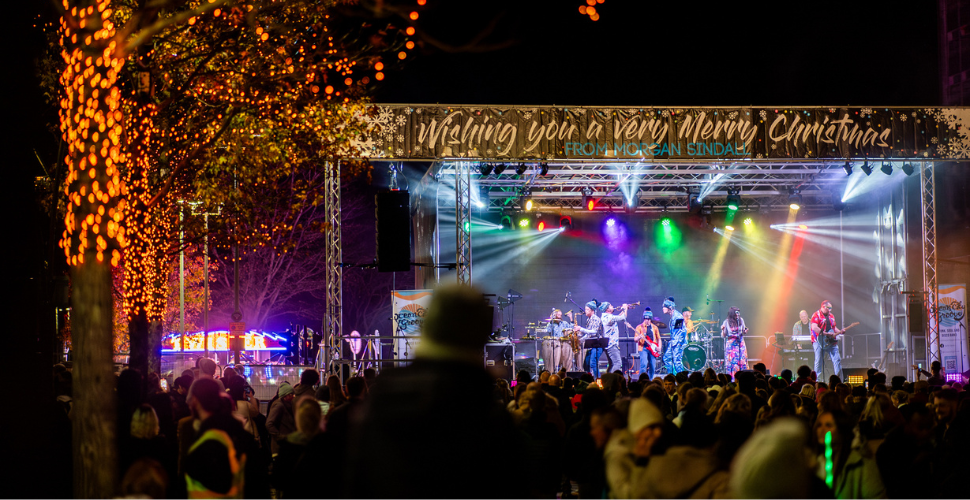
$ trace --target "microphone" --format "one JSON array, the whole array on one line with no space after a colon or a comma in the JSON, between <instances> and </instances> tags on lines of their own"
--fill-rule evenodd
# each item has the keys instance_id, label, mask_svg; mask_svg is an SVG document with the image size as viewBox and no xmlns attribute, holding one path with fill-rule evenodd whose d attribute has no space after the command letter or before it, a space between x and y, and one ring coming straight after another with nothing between
<instances>
[{"instance_id":1,"label":"microphone","mask_svg":"<svg viewBox=\"0 0 970 500\"><path fill-rule=\"evenodd\" d=\"M564 304L566 301L567 303L570 296L570 292L566 292L566 293L564 300Z\"/></svg>"},{"instance_id":2,"label":"microphone","mask_svg":"<svg viewBox=\"0 0 970 500\"><path fill-rule=\"evenodd\" d=\"M707 294L706 306L707 305L709 306L710 301L709 296L709 294Z\"/></svg>"}]
</instances>

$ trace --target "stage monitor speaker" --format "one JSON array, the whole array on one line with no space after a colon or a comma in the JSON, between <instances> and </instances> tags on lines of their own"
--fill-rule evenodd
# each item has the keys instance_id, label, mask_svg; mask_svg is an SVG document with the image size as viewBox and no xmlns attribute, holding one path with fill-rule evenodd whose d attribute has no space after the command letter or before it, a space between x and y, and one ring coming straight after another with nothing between
<instances>
[{"instance_id":1,"label":"stage monitor speaker","mask_svg":"<svg viewBox=\"0 0 970 500\"><path fill-rule=\"evenodd\" d=\"M579 380L586 372L580 371L572 371L566 373L566 377L571 378L575 380Z\"/></svg>"},{"instance_id":2,"label":"stage monitor speaker","mask_svg":"<svg viewBox=\"0 0 970 500\"><path fill-rule=\"evenodd\" d=\"M925 333L924 306L922 301L914 301L910 300L908 306L908 311L909 331L916 333Z\"/></svg>"},{"instance_id":3,"label":"stage monitor speaker","mask_svg":"<svg viewBox=\"0 0 970 500\"><path fill-rule=\"evenodd\" d=\"M377 232L377 263L379 272L403 272L410 270L411 254L411 225L409 209L409 193L405 191L387 191L376 194Z\"/></svg>"}]
</instances>

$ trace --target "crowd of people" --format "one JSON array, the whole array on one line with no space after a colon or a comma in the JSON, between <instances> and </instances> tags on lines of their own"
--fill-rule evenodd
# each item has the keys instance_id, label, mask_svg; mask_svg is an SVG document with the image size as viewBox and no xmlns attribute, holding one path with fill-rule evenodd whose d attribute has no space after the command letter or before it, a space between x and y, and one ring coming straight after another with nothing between
<instances>
[{"instance_id":1,"label":"crowd of people","mask_svg":"<svg viewBox=\"0 0 970 500\"><path fill-rule=\"evenodd\" d=\"M437 290L427 311L417 358L410 366L377 373L371 369L342 381L307 368L296 385L282 382L265 415L240 369L228 368L217 378L215 363L206 358L174 379L169 392L162 389L159 376L125 369L118 377L118 464L120 496L267 498L467 498L953 498L966 496L963 476L970 461L964 451L970 443L970 407L961 383L946 383L936 364L931 379L912 381L871 370L864 385L850 386L835 376L820 381L808 366L770 376L761 364L729 376L712 370L629 380L618 372L569 378L565 372L518 373L514 381L492 378L482 367L481 349L492 319L479 294L469 287L448 287ZM55 368L59 409L68 425L71 413L70 370L61 364Z\"/></svg>"}]
</instances>

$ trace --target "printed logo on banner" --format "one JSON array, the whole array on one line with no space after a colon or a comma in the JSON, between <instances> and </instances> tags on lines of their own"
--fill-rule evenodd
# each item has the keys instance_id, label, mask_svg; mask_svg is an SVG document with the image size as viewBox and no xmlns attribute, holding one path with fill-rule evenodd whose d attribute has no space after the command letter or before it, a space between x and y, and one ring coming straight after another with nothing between
<instances>
[{"instance_id":1,"label":"printed logo on banner","mask_svg":"<svg viewBox=\"0 0 970 500\"><path fill-rule=\"evenodd\" d=\"M966 305L966 284L955 284L939 285L939 299L938 303L939 331L941 346L941 363L948 374L964 373L970 365L968 361L968 347Z\"/></svg>"},{"instance_id":2,"label":"printed logo on banner","mask_svg":"<svg viewBox=\"0 0 970 500\"><path fill-rule=\"evenodd\" d=\"M396 339L394 343L395 347L394 354L395 359L412 359L419 340L426 309L429 305L433 290L394 290L392 294L392 314L393 336L412 337L414 338Z\"/></svg>"}]
</instances>

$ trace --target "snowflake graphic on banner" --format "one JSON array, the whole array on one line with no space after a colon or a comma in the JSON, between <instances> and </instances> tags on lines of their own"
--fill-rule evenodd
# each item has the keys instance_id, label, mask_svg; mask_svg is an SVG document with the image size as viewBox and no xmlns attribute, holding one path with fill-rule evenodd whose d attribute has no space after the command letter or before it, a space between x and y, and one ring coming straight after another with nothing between
<instances>
[{"instance_id":1,"label":"snowflake graphic on banner","mask_svg":"<svg viewBox=\"0 0 970 500\"><path fill-rule=\"evenodd\" d=\"M932 137L930 140L931 143L934 144L934 145L939 143L939 138L937 137Z\"/></svg>"},{"instance_id":2,"label":"snowflake graphic on banner","mask_svg":"<svg viewBox=\"0 0 970 500\"><path fill-rule=\"evenodd\" d=\"M407 117L404 115L401 115L397 116L396 121L398 126L403 126L405 125L407 121Z\"/></svg>"},{"instance_id":3,"label":"snowflake graphic on banner","mask_svg":"<svg viewBox=\"0 0 970 500\"><path fill-rule=\"evenodd\" d=\"M766 120L767 116L767 114L766 110L760 110L759 114L761 119L764 120Z\"/></svg>"},{"instance_id":4,"label":"snowflake graphic on banner","mask_svg":"<svg viewBox=\"0 0 970 500\"><path fill-rule=\"evenodd\" d=\"M661 116L665 118L669 117L670 115L669 111L665 109L661 112Z\"/></svg>"},{"instance_id":5,"label":"snowflake graphic on banner","mask_svg":"<svg viewBox=\"0 0 970 500\"><path fill-rule=\"evenodd\" d=\"M955 136L950 138L949 145L940 147L940 155L945 158L970 158L970 137L968 137L968 127L970 127L970 109L954 108L934 108L925 110L925 111L940 124L946 124L948 129L955 132Z\"/></svg>"},{"instance_id":6,"label":"snowflake graphic on banner","mask_svg":"<svg viewBox=\"0 0 970 500\"><path fill-rule=\"evenodd\" d=\"M728 119L730 120L734 120L738 117L738 113L735 111L733 111L728 114Z\"/></svg>"},{"instance_id":7,"label":"snowflake graphic on banner","mask_svg":"<svg viewBox=\"0 0 970 500\"><path fill-rule=\"evenodd\" d=\"M863 108L860 110L860 114L863 116L868 116L872 114L872 108Z\"/></svg>"},{"instance_id":8,"label":"snowflake graphic on banner","mask_svg":"<svg viewBox=\"0 0 970 500\"><path fill-rule=\"evenodd\" d=\"M899 118L902 122L906 122L908 118L907 115L903 114L901 114L900 113Z\"/></svg>"}]
</instances>

